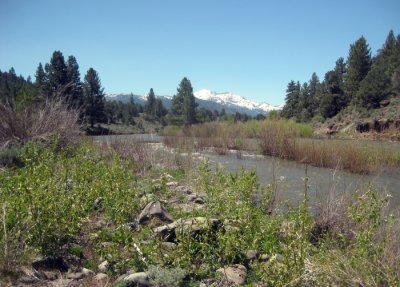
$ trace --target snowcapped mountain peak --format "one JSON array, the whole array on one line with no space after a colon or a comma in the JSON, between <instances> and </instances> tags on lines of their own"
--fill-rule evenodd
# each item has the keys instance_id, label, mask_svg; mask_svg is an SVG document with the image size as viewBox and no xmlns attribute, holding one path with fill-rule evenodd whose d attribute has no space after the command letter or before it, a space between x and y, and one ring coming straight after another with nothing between
<instances>
[{"instance_id":1,"label":"snowcapped mountain peak","mask_svg":"<svg viewBox=\"0 0 400 287\"><path fill-rule=\"evenodd\" d=\"M218 93L205 89L203 89L193 94L198 99L208 101L213 101L217 103L229 106L235 106L244 108L255 111L256 110L267 113L271 111L280 109L280 107L273 106L266 103L260 103L248 100L241 96L237 94L230 92Z\"/></svg>"},{"instance_id":2,"label":"snowcapped mountain peak","mask_svg":"<svg viewBox=\"0 0 400 287\"><path fill-rule=\"evenodd\" d=\"M230 92L219 93L205 89L203 89L194 93L196 100L200 107L204 107L211 110L219 110L225 109L226 113L231 114L238 112L245 113L249 115L255 116L259 114L264 114L264 115L273 110L278 110L283 107L273 106L266 103L260 103L248 100L237 94ZM143 95L140 95L128 93L115 93L111 94L107 94L106 98L111 101L116 100L118 101L129 102L131 94L133 97L135 102L145 106L147 99L147 94ZM164 106L167 108L171 108L172 97L168 96L156 96L162 100Z\"/></svg>"}]
</instances>

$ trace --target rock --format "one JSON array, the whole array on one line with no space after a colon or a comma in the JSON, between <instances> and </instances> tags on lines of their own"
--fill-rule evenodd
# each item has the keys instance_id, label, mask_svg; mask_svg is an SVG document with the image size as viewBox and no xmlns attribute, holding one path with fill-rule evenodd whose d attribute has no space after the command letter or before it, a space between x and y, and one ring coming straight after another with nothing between
<instances>
[{"instance_id":1,"label":"rock","mask_svg":"<svg viewBox=\"0 0 400 287\"><path fill-rule=\"evenodd\" d=\"M72 287L79 286L80 284L80 282L76 281L74 282L72 279L60 278L56 280L50 283L52 284L48 285L43 285L45 286L64 287Z\"/></svg>"},{"instance_id":2,"label":"rock","mask_svg":"<svg viewBox=\"0 0 400 287\"><path fill-rule=\"evenodd\" d=\"M193 202L197 204L201 204L201 205L205 203L205 202L204 198L200 197L196 197L198 198L195 198Z\"/></svg>"},{"instance_id":3,"label":"rock","mask_svg":"<svg viewBox=\"0 0 400 287\"><path fill-rule=\"evenodd\" d=\"M259 259L261 260L259 261L265 262L269 260L270 258L271 257L267 254L263 254L261 255L260 255Z\"/></svg>"},{"instance_id":4,"label":"rock","mask_svg":"<svg viewBox=\"0 0 400 287\"><path fill-rule=\"evenodd\" d=\"M66 278L69 279L75 280L79 280L85 277L85 275L81 272L74 272L76 273L71 273L67 274Z\"/></svg>"},{"instance_id":5,"label":"rock","mask_svg":"<svg viewBox=\"0 0 400 287\"><path fill-rule=\"evenodd\" d=\"M386 99L386 100L379 101L381 102L379 103L381 107L385 107L389 105L390 104L390 100Z\"/></svg>"},{"instance_id":6,"label":"rock","mask_svg":"<svg viewBox=\"0 0 400 287\"><path fill-rule=\"evenodd\" d=\"M97 198L96 198L93 204L93 208L94 210L98 210L102 208L103 198L104 197L99 197Z\"/></svg>"},{"instance_id":7,"label":"rock","mask_svg":"<svg viewBox=\"0 0 400 287\"><path fill-rule=\"evenodd\" d=\"M106 260L104 261L98 265L98 271L102 273L106 273L109 270L110 266L109 262Z\"/></svg>"},{"instance_id":8,"label":"rock","mask_svg":"<svg viewBox=\"0 0 400 287\"><path fill-rule=\"evenodd\" d=\"M49 271L43 271L42 273L46 280L53 281L58 279L60 274L59 272Z\"/></svg>"},{"instance_id":9,"label":"rock","mask_svg":"<svg viewBox=\"0 0 400 287\"><path fill-rule=\"evenodd\" d=\"M189 232L194 235L205 230L211 229L216 230L220 224L220 220L211 218L211 219L204 217L192 217L194 218L180 219L177 220L172 223L158 227L153 230L156 235L160 235L168 241L172 240L179 234L184 234Z\"/></svg>"},{"instance_id":10,"label":"rock","mask_svg":"<svg viewBox=\"0 0 400 287\"><path fill-rule=\"evenodd\" d=\"M178 186L178 182L172 181L168 182L166 184L167 187L177 187Z\"/></svg>"},{"instance_id":11,"label":"rock","mask_svg":"<svg viewBox=\"0 0 400 287\"><path fill-rule=\"evenodd\" d=\"M129 222L124 225L125 226L131 230L131 231L135 231L138 227L138 226L137 222Z\"/></svg>"},{"instance_id":12,"label":"rock","mask_svg":"<svg viewBox=\"0 0 400 287\"><path fill-rule=\"evenodd\" d=\"M249 260L254 260L258 258L259 256L259 252L256 250L248 250L246 253L246 258Z\"/></svg>"},{"instance_id":13,"label":"rock","mask_svg":"<svg viewBox=\"0 0 400 287\"><path fill-rule=\"evenodd\" d=\"M90 276L95 275L95 272L91 270L86 268L82 268L81 272L86 276Z\"/></svg>"},{"instance_id":14,"label":"rock","mask_svg":"<svg viewBox=\"0 0 400 287\"><path fill-rule=\"evenodd\" d=\"M185 233L190 232L192 233L212 228L212 229L216 229L220 223L219 219L208 218L204 217L194 217L176 221L176 224L175 233Z\"/></svg>"},{"instance_id":15,"label":"rock","mask_svg":"<svg viewBox=\"0 0 400 287\"><path fill-rule=\"evenodd\" d=\"M24 275L20 277L19 277L17 281L19 283L32 285L37 282L40 281L37 277L30 276Z\"/></svg>"},{"instance_id":16,"label":"rock","mask_svg":"<svg viewBox=\"0 0 400 287\"><path fill-rule=\"evenodd\" d=\"M205 202L204 198L201 196L200 196L193 194L189 194L187 198L188 202L193 202L199 204L204 204Z\"/></svg>"},{"instance_id":17,"label":"rock","mask_svg":"<svg viewBox=\"0 0 400 287\"><path fill-rule=\"evenodd\" d=\"M370 122L358 122L356 126L356 131L361 132L359 133L369 132L371 124Z\"/></svg>"},{"instance_id":18,"label":"rock","mask_svg":"<svg viewBox=\"0 0 400 287\"><path fill-rule=\"evenodd\" d=\"M99 273L95 275L93 279L95 284L97 285L95 286L106 286L108 281L109 281L108 275L104 273Z\"/></svg>"},{"instance_id":19,"label":"rock","mask_svg":"<svg viewBox=\"0 0 400 287\"><path fill-rule=\"evenodd\" d=\"M157 218L164 222L172 222L173 220L172 218L164 207L162 206L160 201L153 201L146 205L146 206L139 215L138 220L139 224L142 224L146 222L152 218Z\"/></svg>"},{"instance_id":20,"label":"rock","mask_svg":"<svg viewBox=\"0 0 400 287\"><path fill-rule=\"evenodd\" d=\"M62 257L45 257L43 258L39 258L34 261L33 260L32 266L33 268L38 270L43 269L48 270L55 269L64 272L68 271L69 267Z\"/></svg>"},{"instance_id":21,"label":"rock","mask_svg":"<svg viewBox=\"0 0 400 287\"><path fill-rule=\"evenodd\" d=\"M227 280L235 284L236 285L242 285L245 283L247 276L247 271L246 267L240 264L236 264L234 265L228 266L218 269L217 272L223 274Z\"/></svg>"},{"instance_id":22,"label":"rock","mask_svg":"<svg viewBox=\"0 0 400 287\"><path fill-rule=\"evenodd\" d=\"M137 272L139 273L134 273L126 276L122 279L128 283L128 286L149 286L150 284L148 280L148 274L145 272Z\"/></svg>"},{"instance_id":23,"label":"rock","mask_svg":"<svg viewBox=\"0 0 400 287\"><path fill-rule=\"evenodd\" d=\"M190 187L188 186L178 186L177 188L176 186L176 191L184 194L192 194L192 191Z\"/></svg>"}]
</instances>

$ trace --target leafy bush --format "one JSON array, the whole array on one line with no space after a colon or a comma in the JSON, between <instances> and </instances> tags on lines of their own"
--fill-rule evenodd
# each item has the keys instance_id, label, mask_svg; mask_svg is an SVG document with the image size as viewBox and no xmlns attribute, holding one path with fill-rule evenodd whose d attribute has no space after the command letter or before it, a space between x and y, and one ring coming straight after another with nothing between
<instances>
[{"instance_id":1,"label":"leafy bush","mask_svg":"<svg viewBox=\"0 0 400 287\"><path fill-rule=\"evenodd\" d=\"M130 222L138 212L137 199L137 192L134 179L126 170L125 164L115 155L109 163L97 156L89 146L77 147L67 147L58 152L58 145L56 141L51 147L45 147L38 144L28 143L20 156L26 168L15 170L7 170L0 178L0 199L3 215L0 219L2 230L0 234L0 262L8 268L25 256L25 251L39 249L42 254L56 254L79 230L83 222L93 210L93 204L98 197L103 199L102 207L105 213L116 223ZM19 249L14 258L10 258L10 247ZM15 246L16 242L24 246Z\"/></svg>"}]
</instances>

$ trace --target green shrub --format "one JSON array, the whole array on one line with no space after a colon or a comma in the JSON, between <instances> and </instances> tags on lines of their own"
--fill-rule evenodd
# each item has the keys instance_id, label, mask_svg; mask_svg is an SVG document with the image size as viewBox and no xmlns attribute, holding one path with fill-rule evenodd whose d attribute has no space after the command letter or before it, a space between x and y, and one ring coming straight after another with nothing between
<instances>
[{"instance_id":1,"label":"green shrub","mask_svg":"<svg viewBox=\"0 0 400 287\"><path fill-rule=\"evenodd\" d=\"M21 148L17 147L13 146L15 147L5 148L0 150L0 167L2 167L21 166L22 164L21 159L20 161L19 157L21 153Z\"/></svg>"},{"instance_id":2,"label":"green shrub","mask_svg":"<svg viewBox=\"0 0 400 287\"><path fill-rule=\"evenodd\" d=\"M14 171L8 171L0 177L0 200L4 215L0 221L3 230L0 234L0 262L7 261L10 240L18 238L18 242L29 248L21 248L19 258L24 258L24 250L39 249L42 254L57 254L68 241L76 235L85 220L93 211L93 204L97 198L103 198L102 209L116 224L132 221L138 212L136 181L127 171L126 164L116 156L112 157L109 162L99 157L89 146L73 147L66 147L58 151L58 144L47 147L38 144L28 143L20 155L25 167Z\"/></svg>"},{"instance_id":3,"label":"green shrub","mask_svg":"<svg viewBox=\"0 0 400 287\"><path fill-rule=\"evenodd\" d=\"M186 276L186 272L182 269L178 267L176 268L165 268L158 266L151 265L148 269L148 273L149 279L151 286L158 287L178 287L182 285L183 280Z\"/></svg>"}]
</instances>

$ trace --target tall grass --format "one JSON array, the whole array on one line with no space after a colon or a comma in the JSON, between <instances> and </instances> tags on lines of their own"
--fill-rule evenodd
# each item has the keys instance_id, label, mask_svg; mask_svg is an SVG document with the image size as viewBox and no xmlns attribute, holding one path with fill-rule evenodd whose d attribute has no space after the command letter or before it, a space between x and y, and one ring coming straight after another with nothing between
<instances>
[{"instance_id":1,"label":"tall grass","mask_svg":"<svg viewBox=\"0 0 400 287\"><path fill-rule=\"evenodd\" d=\"M253 141L249 141L249 139L259 139L264 138L266 129L271 126L278 126L279 129L289 130L295 132L296 136L303 137L310 137L312 134L312 128L307 125L284 120L270 120L260 121L252 120L244 123L240 122L235 123L229 122L211 122L202 124L194 125L189 128L179 129L177 127L164 129L162 135L170 137L165 144L170 145L174 145L174 141L173 138L186 137L194 138L196 143L195 148L202 149L208 147L216 148L221 153L231 149L255 149Z\"/></svg>"},{"instance_id":2,"label":"tall grass","mask_svg":"<svg viewBox=\"0 0 400 287\"><path fill-rule=\"evenodd\" d=\"M400 167L400 149L388 149L385 145L371 144L366 141L336 140L312 140L312 129L310 125L296 123L292 121L271 119L262 121L251 121L243 123L212 122L194 126L181 132L179 140L175 136L168 137L165 144L172 146L185 141L189 138L193 138L194 148L201 149L212 146L218 153L224 153L229 149L254 149L254 141L258 141L258 148L262 154L309 164L314 166L330 168L338 168L357 173L371 173L383 166L390 167ZM186 142L187 146L191 144Z\"/></svg>"}]
</instances>

